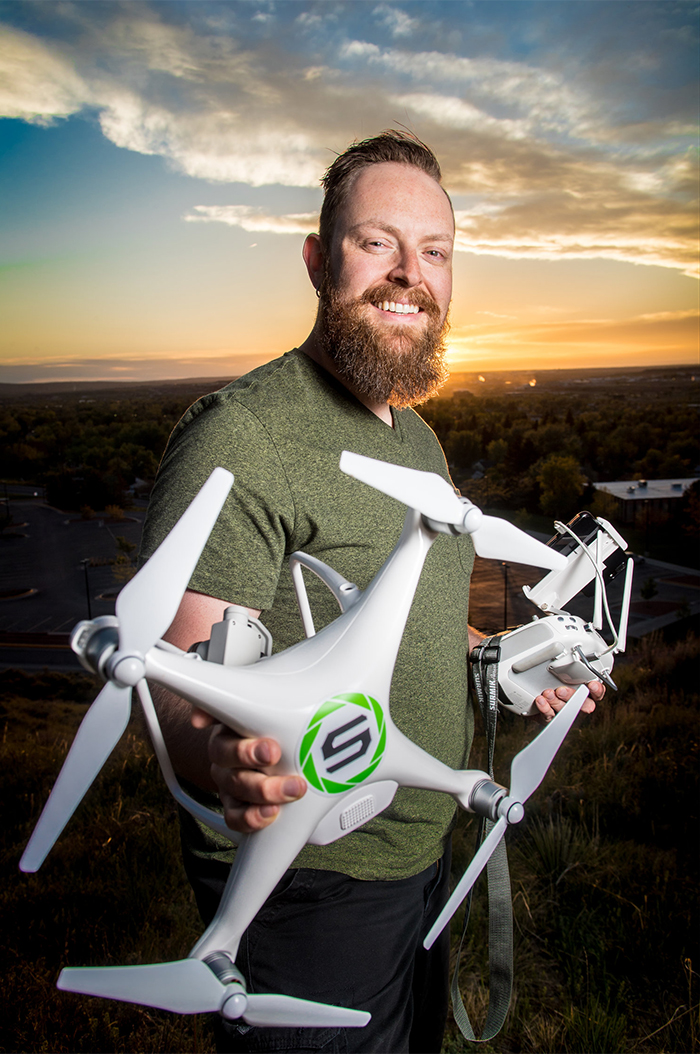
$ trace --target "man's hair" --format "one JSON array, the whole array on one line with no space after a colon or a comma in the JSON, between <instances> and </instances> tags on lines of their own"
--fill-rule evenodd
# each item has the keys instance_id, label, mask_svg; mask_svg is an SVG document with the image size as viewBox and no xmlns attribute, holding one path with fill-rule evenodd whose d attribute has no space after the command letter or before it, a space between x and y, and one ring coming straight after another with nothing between
<instances>
[{"instance_id":1,"label":"man's hair","mask_svg":"<svg viewBox=\"0 0 700 1054\"><path fill-rule=\"evenodd\" d=\"M352 144L332 162L321 181L324 191L324 199L320 215L319 233L322 245L327 249L330 245L333 229L337 215L358 175L365 168L374 164L392 162L410 165L420 169L440 184L442 179L439 163L430 148L410 132L393 129L389 129L376 136Z\"/></svg>"}]
</instances>

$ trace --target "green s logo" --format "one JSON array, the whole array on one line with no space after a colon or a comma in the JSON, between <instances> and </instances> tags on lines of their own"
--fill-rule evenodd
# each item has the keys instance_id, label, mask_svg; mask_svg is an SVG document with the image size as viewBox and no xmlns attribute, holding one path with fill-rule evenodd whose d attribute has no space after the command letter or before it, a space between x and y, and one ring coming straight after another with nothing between
<instances>
[{"instance_id":1,"label":"green s logo","mask_svg":"<svg viewBox=\"0 0 700 1054\"><path fill-rule=\"evenodd\" d=\"M299 749L299 763L303 774L310 785L320 792L331 794L342 793L357 787L374 772L382 759L386 742L386 721L380 704L370 696L357 693L339 694L322 704L316 711L303 734Z\"/></svg>"}]
</instances>

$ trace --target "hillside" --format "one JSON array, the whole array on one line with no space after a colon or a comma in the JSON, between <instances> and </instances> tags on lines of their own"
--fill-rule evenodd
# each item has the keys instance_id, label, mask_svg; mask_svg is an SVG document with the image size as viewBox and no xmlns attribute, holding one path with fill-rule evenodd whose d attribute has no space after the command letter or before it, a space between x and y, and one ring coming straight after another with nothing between
<instances>
[{"instance_id":1,"label":"hillside","mask_svg":"<svg viewBox=\"0 0 700 1054\"><path fill-rule=\"evenodd\" d=\"M700 645L696 636L669 645L656 636L645 638L615 674L621 689L589 718L579 718L547 778L531 800L524 823L509 834L516 930L514 999L504 1030L484 1051L544 1054L695 1052L698 1048L697 846L700 721L697 667ZM201 929L179 859L176 814L136 719L41 871L35 876L19 875L17 862L96 684L86 675L28 675L10 671L4 676L2 761L3 847L2 913L4 930L0 1051L110 1052L213 1051L207 1018L186 1018L58 992L53 985L61 966L159 961L185 956ZM476 894L463 959L460 988L476 1029L481 1029L486 1007L487 925L483 890ZM507 782L511 759L536 730L531 722L503 716L497 742L497 778ZM463 815L454 837L454 875L458 878L471 856L475 822ZM452 1054L470 1049L451 1025L443 1049ZM470 764L484 765L482 740L478 737Z\"/></svg>"}]
</instances>

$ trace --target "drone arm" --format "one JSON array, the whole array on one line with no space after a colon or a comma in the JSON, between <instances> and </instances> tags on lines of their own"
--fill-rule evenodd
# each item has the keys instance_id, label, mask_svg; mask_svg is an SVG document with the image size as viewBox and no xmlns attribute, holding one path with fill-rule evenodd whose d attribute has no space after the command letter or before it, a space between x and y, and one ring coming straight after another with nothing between
<instances>
[{"instance_id":1,"label":"drone arm","mask_svg":"<svg viewBox=\"0 0 700 1054\"><path fill-rule=\"evenodd\" d=\"M168 789L178 803L195 818L207 825L210 829L236 843L240 841L241 835L227 827L221 814L209 809L188 795L181 787L174 772L146 680L142 680L137 684L137 689L155 752Z\"/></svg>"},{"instance_id":2,"label":"drone arm","mask_svg":"<svg viewBox=\"0 0 700 1054\"><path fill-rule=\"evenodd\" d=\"M387 748L382 765L382 779L393 779L400 785L414 788L444 792L451 795L464 810L473 811L473 801L476 788L490 778L487 772L473 769L457 770L449 767L414 743L400 732L394 725L388 738Z\"/></svg>"},{"instance_id":3,"label":"drone arm","mask_svg":"<svg viewBox=\"0 0 700 1054\"><path fill-rule=\"evenodd\" d=\"M268 827L243 837L237 852L216 914L210 925L190 953L191 957L203 959L215 952L226 952L235 961L241 936L309 838L328 808L328 802L325 797L309 791L301 800L287 804L282 815Z\"/></svg>"}]
</instances>

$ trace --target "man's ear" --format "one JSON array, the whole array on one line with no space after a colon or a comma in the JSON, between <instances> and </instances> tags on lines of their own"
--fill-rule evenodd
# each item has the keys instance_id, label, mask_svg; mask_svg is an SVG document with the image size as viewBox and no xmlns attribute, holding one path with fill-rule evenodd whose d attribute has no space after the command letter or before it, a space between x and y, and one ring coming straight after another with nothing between
<instances>
[{"instance_id":1,"label":"man's ear","mask_svg":"<svg viewBox=\"0 0 700 1054\"><path fill-rule=\"evenodd\" d=\"M309 277L316 290L319 291L322 281L324 269L325 255L320 238L318 234L309 234L305 240L302 253Z\"/></svg>"}]
</instances>

